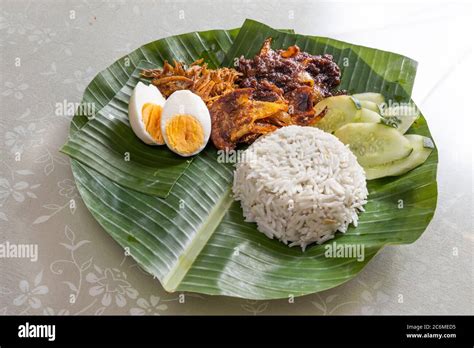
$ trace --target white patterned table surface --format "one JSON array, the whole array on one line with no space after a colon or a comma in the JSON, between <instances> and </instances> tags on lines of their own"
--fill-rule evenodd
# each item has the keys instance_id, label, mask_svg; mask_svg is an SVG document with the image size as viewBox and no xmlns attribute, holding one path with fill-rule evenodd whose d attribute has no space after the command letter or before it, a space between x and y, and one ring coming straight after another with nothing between
<instances>
[{"instance_id":1,"label":"white patterned table surface","mask_svg":"<svg viewBox=\"0 0 474 348\"><path fill-rule=\"evenodd\" d=\"M472 47L469 39L473 22L472 7L469 3L439 2L360 3L344 1L335 3L300 1L154 1L51 1L0 0L0 242L39 244L39 256L36 262L23 259L0 259L0 314L365 314L473 314L473 250L472 115L468 115L472 91L467 85L472 79ZM428 121L439 150L439 201L435 217L422 237L415 244L384 248L355 279L331 290L297 299L294 304L287 301L255 301L187 294L182 304L177 294L167 294L156 280L142 272L92 217L78 196L67 157L57 152L67 137L70 118L54 116L56 102L79 102L86 85L99 71L140 45L159 38L191 31L239 27L247 16L279 28L294 28L296 32L330 37L400 53L416 59L419 64L413 95ZM78 197L76 209L69 209L69 199ZM22 152L21 161L16 161L13 155ZM71 294L76 294L76 301L71 301Z\"/></svg>"}]
</instances>

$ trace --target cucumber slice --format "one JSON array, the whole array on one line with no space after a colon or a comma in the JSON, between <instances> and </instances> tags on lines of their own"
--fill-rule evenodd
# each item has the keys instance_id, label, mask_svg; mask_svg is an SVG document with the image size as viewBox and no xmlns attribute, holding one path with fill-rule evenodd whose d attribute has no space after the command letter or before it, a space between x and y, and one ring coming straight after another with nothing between
<instances>
[{"instance_id":1,"label":"cucumber slice","mask_svg":"<svg viewBox=\"0 0 474 348\"><path fill-rule=\"evenodd\" d=\"M360 111L360 116L357 122L368 123L380 123L382 122L382 118L378 113L368 109L364 108L363 107Z\"/></svg>"},{"instance_id":2,"label":"cucumber slice","mask_svg":"<svg viewBox=\"0 0 474 348\"><path fill-rule=\"evenodd\" d=\"M382 122L387 125L391 126L395 128L402 134L404 134L418 118L420 114L418 109L415 107L393 106L391 107L387 107L382 109L382 114L383 118Z\"/></svg>"},{"instance_id":3,"label":"cucumber slice","mask_svg":"<svg viewBox=\"0 0 474 348\"><path fill-rule=\"evenodd\" d=\"M410 142L413 149L412 153L404 159L377 166L369 167L364 168L366 173L367 180L371 180L388 176L396 176L404 174L425 162L431 153L434 147L434 145L431 139L420 135L413 134L405 135L405 137Z\"/></svg>"},{"instance_id":4,"label":"cucumber slice","mask_svg":"<svg viewBox=\"0 0 474 348\"><path fill-rule=\"evenodd\" d=\"M314 108L316 115L320 114L324 115L320 121L315 124L315 126L327 132L332 133L345 124L359 121L361 107L358 101L350 96L343 95L326 98L319 102Z\"/></svg>"},{"instance_id":5,"label":"cucumber slice","mask_svg":"<svg viewBox=\"0 0 474 348\"><path fill-rule=\"evenodd\" d=\"M374 102L365 100L360 100L359 102L362 108L365 108L380 114L381 112L379 105Z\"/></svg>"},{"instance_id":6,"label":"cucumber slice","mask_svg":"<svg viewBox=\"0 0 474 348\"><path fill-rule=\"evenodd\" d=\"M337 130L334 135L345 144L348 144L351 151L355 154L360 165L364 167L376 166L408 157L413 149L409 141L395 129L382 124L370 123L349 123Z\"/></svg>"},{"instance_id":7,"label":"cucumber slice","mask_svg":"<svg viewBox=\"0 0 474 348\"><path fill-rule=\"evenodd\" d=\"M385 103L385 99L383 95L379 93L367 92L365 93L354 94L353 96L361 101L369 101L374 103L378 105Z\"/></svg>"}]
</instances>

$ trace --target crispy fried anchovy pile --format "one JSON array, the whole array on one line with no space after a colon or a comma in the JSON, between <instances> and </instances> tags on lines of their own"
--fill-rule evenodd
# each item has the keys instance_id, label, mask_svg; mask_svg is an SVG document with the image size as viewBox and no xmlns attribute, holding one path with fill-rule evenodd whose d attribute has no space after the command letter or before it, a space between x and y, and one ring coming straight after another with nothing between
<instances>
[{"instance_id":1,"label":"crispy fried anchovy pile","mask_svg":"<svg viewBox=\"0 0 474 348\"><path fill-rule=\"evenodd\" d=\"M233 91L236 87L235 82L240 75L235 69L225 68L213 69L209 69L206 63L203 63L203 59L199 59L186 68L184 64L180 62L174 61L174 66L165 61L163 69L152 69L143 71L141 75L147 78L152 78L152 84L156 86L166 98L175 91L184 89L189 90L200 96L208 106L209 106L222 95Z\"/></svg>"}]
</instances>

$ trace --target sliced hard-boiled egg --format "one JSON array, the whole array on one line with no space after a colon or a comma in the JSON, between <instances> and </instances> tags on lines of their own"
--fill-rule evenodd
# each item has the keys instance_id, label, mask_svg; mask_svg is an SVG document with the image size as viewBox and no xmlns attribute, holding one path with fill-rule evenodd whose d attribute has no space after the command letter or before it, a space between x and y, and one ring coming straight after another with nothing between
<instances>
[{"instance_id":1,"label":"sliced hard-boiled egg","mask_svg":"<svg viewBox=\"0 0 474 348\"><path fill-rule=\"evenodd\" d=\"M187 90L179 90L169 96L164 106L161 118L161 131L165 142L169 149L178 154L185 157L194 155L200 152L206 145L209 139L211 132L211 120L209 111L203 100L197 95Z\"/></svg>"},{"instance_id":2,"label":"sliced hard-boiled egg","mask_svg":"<svg viewBox=\"0 0 474 348\"><path fill-rule=\"evenodd\" d=\"M131 96L129 103L129 121L132 128L137 137L147 144L154 145L163 145L164 143L163 137L161 131L161 120L163 108L165 103L165 99L155 85L146 85L142 82L138 82Z\"/></svg>"}]
</instances>

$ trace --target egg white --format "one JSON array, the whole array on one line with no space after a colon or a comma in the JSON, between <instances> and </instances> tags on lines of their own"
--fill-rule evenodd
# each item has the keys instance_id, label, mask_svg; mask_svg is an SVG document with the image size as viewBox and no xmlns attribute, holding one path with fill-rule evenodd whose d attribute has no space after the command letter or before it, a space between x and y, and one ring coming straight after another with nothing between
<instances>
[{"instance_id":1,"label":"egg white","mask_svg":"<svg viewBox=\"0 0 474 348\"><path fill-rule=\"evenodd\" d=\"M202 98L188 90L179 90L170 95L166 101L165 105L164 105L161 117L161 131L165 142L169 148L169 149L178 154L185 157L194 155L202 151L208 142L211 132L211 117L208 109ZM188 115L194 117L201 126L203 130L203 137L204 135L203 144L195 151L188 154L181 153L175 149L173 147L170 143L168 135L166 132L166 126L169 120L178 115Z\"/></svg>"},{"instance_id":2,"label":"egg white","mask_svg":"<svg viewBox=\"0 0 474 348\"><path fill-rule=\"evenodd\" d=\"M132 128L137 137L141 139L145 143L151 145L164 145L156 141L147 131L143 122L142 114L143 106L148 103L159 105L163 108L165 103L165 99L157 87L151 84L147 85L139 81L132 93L128 107L129 121Z\"/></svg>"}]
</instances>

